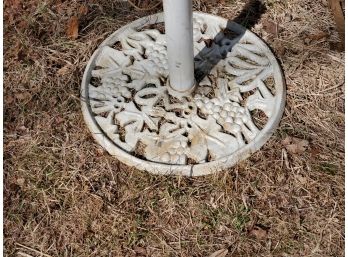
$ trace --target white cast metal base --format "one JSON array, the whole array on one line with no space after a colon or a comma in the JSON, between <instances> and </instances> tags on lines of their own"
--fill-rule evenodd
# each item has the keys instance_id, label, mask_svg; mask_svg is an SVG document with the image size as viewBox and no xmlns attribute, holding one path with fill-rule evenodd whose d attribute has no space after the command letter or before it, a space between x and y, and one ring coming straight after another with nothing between
<instances>
[{"instance_id":1,"label":"white cast metal base","mask_svg":"<svg viewBox=\"0 0 348 257\"><path fill-rule=\"evenodd\" d=\"M158 14L140 19L120 29L107 38L95 52L89 62L84 74L81 91L81 99L84 118L96 141L104 147L109 153L128 165L157 174L179 174L191 176L206 175L232 166L260 148L270 137L277 126L283 113L285 101L285 84L281 70L274 56L265 43L255 35L237 24L222 18L202 13L194 13L194 30L195 70L198 75L208 73L199 83L190 97L176 98L170 95L167 88L168 70L165 35L160 31L163 26L163 14Z\"/></svg>"}]
</instances>

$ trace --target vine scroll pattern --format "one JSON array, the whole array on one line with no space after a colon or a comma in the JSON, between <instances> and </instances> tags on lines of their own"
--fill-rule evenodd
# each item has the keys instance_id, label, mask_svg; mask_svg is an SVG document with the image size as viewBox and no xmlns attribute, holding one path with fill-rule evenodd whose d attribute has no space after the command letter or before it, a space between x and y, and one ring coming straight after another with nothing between
<instances>
[{"instance_id":1,"label":"vine scroll pattern","mask_svg":"<svg viewBox=\"0 0 348 257\"><path fill-rule=\"evenodd\" d=\"M166 164L188 165L211 162L230 155L253 142L265 124L256 124L256 114L262 113L266 120L275 115L276 105L274 92L276 88L268 81L274 81L273 65L260 46L248 35L227 30L222 23L205 22L205 18L194 16L195 73L210 72L199 83L192 97L176 99L167 92L168 68L165 35L156 29L137 30L129 28L119 36L117 46L104 45L99 50L88 87L88 102L94 118L103 133L115 144L124 151L143 160Z\"/></svg>"}]
</instances>

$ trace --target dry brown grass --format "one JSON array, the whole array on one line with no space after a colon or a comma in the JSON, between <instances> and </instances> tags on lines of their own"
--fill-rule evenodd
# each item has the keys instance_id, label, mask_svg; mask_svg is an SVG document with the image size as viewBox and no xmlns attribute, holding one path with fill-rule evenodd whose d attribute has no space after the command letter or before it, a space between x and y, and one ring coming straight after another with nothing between
<instances>
[{"instance_id":1,"label":"dry brown grass","mask_svg":"<svg viewBox=\"0 0 348 257\"><path fill-rule=\"evenodd\" d=\"M135 11L123 3L107 0L75 1L32 1L8 0L5 4L5 61L4 95L5 103L4 202L5 256L207 256L217 250L228 247L230 256L343 256L344 186L344 91L344 55L329 48L340 39L334 28L334 23L326 1L298 0L279 1L267 0L267 11L253 30L268 42L279 58L285 73L287 84L287 107L279 128L270 141L250 158L231 169L217 175L193 178L155 176L126 167L100 149L93 140L82 119L79 100L79 85L85 65L94 49L110 33L130 21L147 14ZM225 1L225 5L195 0L195 8L234 19L245 3L240 0ZM309 140L309 148L299 155L286 152L281 142L287 135ZM77 40L69 40L65 34L65 25L73 14L80 17L80 31ZM85 16L77 13L82 3L88 6L88 12ZM272 29L272 21L278 24L278 30ZM321 32L325 37L314 37Z\"/></svg>"}]
</instances>

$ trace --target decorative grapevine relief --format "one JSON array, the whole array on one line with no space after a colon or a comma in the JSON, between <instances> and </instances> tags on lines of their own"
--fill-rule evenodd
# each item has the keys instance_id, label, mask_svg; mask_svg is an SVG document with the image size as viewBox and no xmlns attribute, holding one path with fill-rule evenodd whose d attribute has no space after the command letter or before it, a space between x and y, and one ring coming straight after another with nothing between
<instances>
[{"instance_id":1,"label":"decorative grapevine relief","mask_svg":"<svg viewBox=\"0 0 348 257\"><path fill-rule=\"evenodd\" d=\"M201 76L196 90L191 97L177 99L168 94L166 84L169 76L166 49L166 39L164 34L155 28L142 30L143 26L163 21L161 14L147 19L143 18L114 33L102 44L93 56L86 70L81 91L84 116L95 137L111 154L130 165L156 173L171 173L189 175L203 175L231 166L239 160L245 158L264 144L279 121L283 111L285 90L282 75L275 58L263 42L250 32L242 29L238 24L230 23L226 29L227 20L221 18L199 13L194 13L194 30L195 64L196 76Z\"/></svg>"}]
</instances>

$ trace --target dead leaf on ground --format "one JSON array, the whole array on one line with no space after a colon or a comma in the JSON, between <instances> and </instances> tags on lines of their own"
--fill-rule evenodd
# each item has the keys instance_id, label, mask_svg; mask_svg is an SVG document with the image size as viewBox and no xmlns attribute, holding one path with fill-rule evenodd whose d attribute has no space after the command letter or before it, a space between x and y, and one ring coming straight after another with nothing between
<instances>
[{"instance_id":1,"label":"dead leaf on ground","mask_svg":"<svg viewBox=\"0 0 348 257\"><path fill-rule=\"evenodd\" d=\"M67 30L66 32L68 37L72 39L76 39L78 36L78 30L79 22L77 17L76 16L72 16L69 21L67 26Z\"/></svg>"},{"instance_id":2,"label":"dead leaf on ground","mask_svg":"<svg viewBox=\"0 0 348 257\"><path fill-rule=\"evenodd\" d=\"M282 143L285 147L287 151L293 154L298 154L302 153L306 151L309 145L309 143L307 140L301 139L294 137L287 136L282 142Z\"/></svg>"},{"instance_id":3,"label":"dead leaf on ground","mask_svg":"<svg viewBox=\"0 0 348 257\"><path fill-rule=\"evenodd\" d=\"M265 239L266 238L268 233L267 230L264 229L260 227L257 227L253 228L250 232L250 234L254 236L259 240Z\"/></svg>"},{"instance_id":4,"label":"dead leaf on ground","mask_svg":"<svg viewBox=\"0 0 348 257\"><path fill-rule=\"evenodd\" d=\"M133 249L138 255L136 256L147 256L147 252L146 249L142 247L137 246Z\"/></svg>"},{"instance_id":5,"label":"dead leaf on ground","mask_svg":"<svg viewBox=\"0 0 348 257\"><path fill-rule=\"evenodd\" d=\"M68 64L64 66L57 71L57 74L62 76L66 75L69 71L71 67L71 66L72 65Z\"/></svg>"},{"instance_id":6,"label":"dead leaf on ground","mask_svg":"<svg viewBox=\"0 0 348 257\"><path fill-rule=\"evenodd\" d=\"M320 156L318 155L321 153L321 149L317 147L311 147L310 152L310 154L314 157Z\"/></svg>"},{"instance_id":7,"label":"dead leaf on ground","mask_svg":"<svg viewBox=\"0 0 348 257\"><path fill-rule=\"evenodd\" d=\"M272 21L266 20L262 22L263 28L263 30L270 34L277 35L278 33L278 25Z\"/></svg>"},{"instance_id":8,"label":"dead leaf on ground","mask_svg":"<svg viewBox=\"0 0 348 257\"><path fill-rule=\"evenodd\" d=\"M285 146L291 144L292 140L292 137L288 136L282 141L282 144Z\"/></svg>"},{"instance_id":9,"label":"dead leaf on ground","mask_svg":"<svg viewBox=\"0 0 348 257\"><path fill-rule=\"evenodd\" d=\"M227 255L228 251L228 249L221 249L211 254L209 257L225 257Z\"/></svg>"},{"instance_id":10,"label":"dead leaf on ground","mask_svg":"<svg viewBox=\"0 0 348 257\"><path fill-rule=\"evenodd\" d=\"M294 176L297 181L302 185L306 184L307 182L307 178L301 175L295 174Z\"/></svg>"},{"instance_id":11,"label":"dead leaf on ground","mask_svg":"<svg viewBox=\"0 0 348 257\"><path fill-rule=\"evenodd\" d=\"M21 92L23 93L19 93L15 94L15 97L19 100L27 100L31 98L31 94L28 92Z\"/></svg>"},{"instance_id":12,"label":"dead leaf on ground","mask_svg":"<svg viewBox=\"0 0 348 257\"><path fill-rule=\"evenodd\" d=\"M324 38L326 38L330 35L326 32L323 31L313 34L308 35L308 38L311 40L317 41Z\"/></svg>"}]
</instances>

